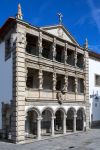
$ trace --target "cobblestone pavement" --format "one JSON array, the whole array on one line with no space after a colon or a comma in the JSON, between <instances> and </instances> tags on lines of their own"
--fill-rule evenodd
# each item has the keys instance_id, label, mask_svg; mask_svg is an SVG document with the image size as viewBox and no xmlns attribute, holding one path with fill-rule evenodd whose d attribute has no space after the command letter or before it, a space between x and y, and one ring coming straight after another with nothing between
<instances>
[{"instance_id":1,"label":"cobblestone pavement","mask_svg":"<svg viewBox=\"0 0 100 150\"><path fill-rule=\"evenodd\" d=\"M100 129L92 129L88 131L83 133L77 133L73 135L70 135L59 137L46 140L44 140L28 144L16 144L8 143L0 141L0 150L100 150Z\"/></svg>"}]
</instances>

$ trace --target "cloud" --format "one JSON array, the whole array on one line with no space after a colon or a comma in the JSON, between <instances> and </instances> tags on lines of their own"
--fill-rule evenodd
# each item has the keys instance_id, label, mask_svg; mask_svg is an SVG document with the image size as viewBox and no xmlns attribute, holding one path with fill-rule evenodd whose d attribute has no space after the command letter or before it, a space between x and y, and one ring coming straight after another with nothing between
<instances>
[{"instance_id":1,"label":"cloud","mask_svg":"<svg viewBox=\"0 0 100 150\"><path fill-rule=\"evenodd\" d=\"M84 25L87 21L89 19L89 15L86 15L82 16L82 17L77 20L79 21L76 21L75 25Z\"/></svg>"},{"instance_id":2,"label":"cloud","mask_svg":"<svg viewBox=\"0 0 100 150\"><path fill-rule=\"evenodd\" d=\"M100 55L100 45L88 45L89 49L90 49L99 53Z\"/></svg>"},{"instance_id":3,"label":"cloud","mask_svg":"<svg viewBox=\"0 0 100 150\"><path fill-rule=\"evenodd\" d=\"M44 3L38 8L37 13L37 17L36 17L31 21L35 23L33 24L37 24L41 21L39 20L42 20L42 15L45 11L46 12L47 9L49 5L49 2L45 2L47 3Z\"/></svg>"},{"instance_id":4,"label":"cloud","mask_svg":"<svg viewBox=\"0 0 100 150\"><path fill-rule=\"evenodd\" d=\"M100 33L100 8L97 8L95 5L94 0L88 0L88 6L89 6L91 10L91 14L94 21Z\"/></svg>"}]
</instances>

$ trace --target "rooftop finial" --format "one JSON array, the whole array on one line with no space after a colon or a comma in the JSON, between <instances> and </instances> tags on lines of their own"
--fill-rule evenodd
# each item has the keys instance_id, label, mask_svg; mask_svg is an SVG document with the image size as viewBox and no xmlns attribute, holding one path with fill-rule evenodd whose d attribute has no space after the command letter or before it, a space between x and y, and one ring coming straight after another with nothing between
<instances>
[{"instance_id":1,"label":"rooftop finial","mask_svg":"<svg viewBox=\"0 0 100 150\"><path fill-rule=\"evenodd\" d=\"M88 39L86 38L84 46L85 49L88 49Z\"/></svg>"},{"instance_id":2,"label":"rooftop finial","mask_svg":"<svg viewBox=\"0 0 100 150\"><path fill-rule=\"evenodd\" d=\"M21 19L22 21L23 17L22 10L21 11L21 6L22 5L18 4L18 12L16 17L17 19Z\"/></svg>"},{"instance_id":3,"label":"rooftop finial","mask_svg":"<svg viewBox=\"0 0 100 150\"><path fill-rule=\"evenodd\" d=\"M59 24L62 24L62 20L63 16L61 13L57 13L57 14L59 18Z\"/></svg>"}]
</instances>

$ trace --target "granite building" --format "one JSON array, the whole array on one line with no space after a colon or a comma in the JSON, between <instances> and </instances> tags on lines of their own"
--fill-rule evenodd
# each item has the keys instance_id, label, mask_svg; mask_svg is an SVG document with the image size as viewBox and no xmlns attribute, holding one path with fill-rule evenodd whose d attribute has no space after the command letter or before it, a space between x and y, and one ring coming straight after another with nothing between
<instances>
[{"instance_id":1,"label":"granite building","mask_svg":"<svg viewBox=\"0 0 100 150\"><path fill-rule=\"evenodd\" d=\"M20 4L18 8L18 13L16 18L9 18L5 23L0 30L0 60L1 78L0 82L2 83L0 86L1 91L0 96L0 101L2 105L2 111L1 115L2 121L2 129L4 137L10 135L11 140L16 143L30 138L35 139L35 138L40 139L45 136L55 136L59 134L66 134L70 132L74 132L84 130L84 131L89 128L89 98L88 75L88 44L86 39L85 47L81 47L67 29L62 25L61 21L62 21L61 14L59 14L59 24L55 26L42 27L38 27L31 25L23 20Z\"/></svg>"}]
</instances>

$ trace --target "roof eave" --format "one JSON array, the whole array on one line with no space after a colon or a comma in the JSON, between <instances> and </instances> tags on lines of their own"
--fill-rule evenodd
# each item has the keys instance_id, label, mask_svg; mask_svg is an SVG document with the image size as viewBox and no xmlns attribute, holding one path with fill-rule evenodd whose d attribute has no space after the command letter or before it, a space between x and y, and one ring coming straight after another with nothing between
<instances>
[{"instance_id":1,"label":"roof eave","mask_svg":"<svg viewBox=\"0 0 100 150\"><path fill-rule=\"evenodd\" d=\"M0 40L2 41L7 33L16 23L16 19L12 17L8 18L8 19L0 29Z\"/></svg>"}]
</instances>

